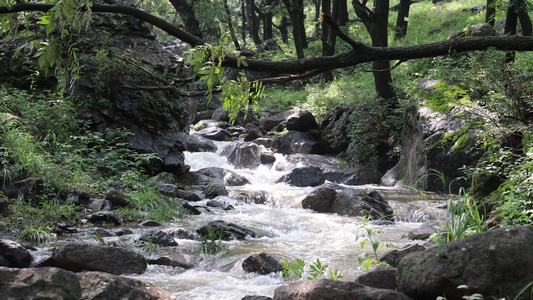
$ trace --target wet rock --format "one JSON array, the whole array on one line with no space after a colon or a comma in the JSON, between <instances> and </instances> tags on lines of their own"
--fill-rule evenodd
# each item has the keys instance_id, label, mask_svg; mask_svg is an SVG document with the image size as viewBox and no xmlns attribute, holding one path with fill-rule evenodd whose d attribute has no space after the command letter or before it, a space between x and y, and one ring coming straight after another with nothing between
<instances>
[{"instance_id":1,"label":"wet rock","mask_svg":"<svg viewBox=\"0 0 533 300\"><path fill-rule=\"evenodd\" d=\"M114 232L116 236L121 236L134 234L134 231L130 229L126 228L120 228L116 230L114 231L116 232Z\"/></svg>"},{"instance_id":2,"label":"wet rock","mask_svg":"<svg viewBox=\"0 0 533 300\"><path fill-rule=\"evenodd\" d=\"M108 230L101 228L95 227L97 228L91 228L86 232L91 235L96 235L100 237L109 237L114 236L116 235L112 232Z\"/></svg>"},{"instance_id":3,"label":"wet rock","mask_svg":"<svg viewBox=\"0 0 533 300\"><path fill-rule=\"evenodd\" d=\"M113 206L111 202L111 201L105 199L99 198L91 198L90 203L91 210L92 209L96 211L109 211L111 210Z\"/></svg>"},{"instance_id":4,"label":"wet rock","mask_svg":"<svg viewBox=\"0 0 533 300\"><path fill-rule=\"evenodd\" d=\"M257 204L266 204L269 198L268 192L264 191L255 191L251 198L254 203Z\"/></svg>"},{"instance_id":5,"label":"wet rock","mask_svg":"<svg viewBox=\"0 0 533 300\"><path fill-rule=\"evenodd\" d=\"M183 263L172 259L168 257L160 257L156 259L149 259L148 258L147 263L153 265L160 265L176 267L187 269L191 269L195 266L189 264Z\"/></svg>"},{"instance_id":6,"label":"wet rock","mask_svg":"<svg viewBox=\"0 0 533 300\"><path fill-rule=\"evenodd\" d=\"M208 127L206 128L196 132L196 134L200 135L206 138L217 141L223 141L232 140L232 135L225 129L220 128L216 127Z\"/></svg>"},{"instance_id":7,"label":"wet rock","mask_svg":"<svg viewBox=\"0 0 533 300\"><path fill-rule=\"evenodd\" d=\"M315 299L328 300L351 299L355 299L376 300L380 299L397 300L407 300L411 298L399 292L391 290L370 288L358 283L346 281L339 281L324 279L316 280L302 281L281 286L275 289L273 300L310 300Z\"/></svg>"},{"instance_id":8,"label":"wet rock","mask_svg":"<svg viewBox=\"0 0 533 300\"><path fill-rule=\"evenodd\" d=\"M166 232L160 231L149 231L141 236L138 241L151 243L159 245L163 247L171 247L178 246L178 244L171 235L167 234Z\"/></svg>"},{"instance_id":9,"label":"wet rock","mask_svg":"<svg viewBox=\"0 0 533 300\"><path fill-rule=\"evenodd\" d=\"M399 264L402 259L407 255L414 252L418 252L422 251L426 249L424 246L416 244L412 245L410 245L398 250L393 250L389 252L379 259L379 260L387 263L391 266L396 268Z\"/></svg>"},{"instance_id":10,"label":"wet rock","mask_svg":"<svg viewBox=\"0 0 533 300\"><path fill-rule=\"evenodd\" d=\"M109 222L113 223L116 225L121 225L122 223L120 219L111 211L101 211L93 213L87 216L87 220L92 223L99 224Z\"/></svg>"},{"instance_id":11,"label":"wet rock","mask_svg":"<svg viewBox=\"0 0 533 300\"><path fill-rule=\"evenodd\" d=\"M332 154L339 154L347 149L349 144L349 140L346 136L346 132L347 126L346 121L342 117L345 113L346 109L342 107L335 107L328 113L321 123L322 133L320 142L324 149L325 153Z\"/></svg>"},{"instance_id":12,"label":"wet rock","mask_svg":"<svg viewBox=\"0 0 533 300\"><path fill-rule=\"evenodd\" d=\"M234 143L230 144L223 149L220 154L228 158L228 162L238 169L254 169L258 167L261 163L261 154L262 152L261 147L254 143Z\"/></svg>"},{"instance_id":13,"label":"wet rock","mask_svg":"<svg viewBox=\"0 0 533 300\"><path fill-rule=\"evenodd\" d=\"M218 233L222 231L222 239L226 241L233 240L243 240L248 237L256 238L255 232L238 225L231 223L223 221L213 221L197 230L197 233L205 237L209 237L209 232L210 230Z\"/></svg>"},{"instance_id":14,"label":"wet rock","mask_svg":"<svg viewBox=\"0 0 533 300\"><path fill-rule=\"evenodd\" d=\"M177 134L182 134L186 136L186 151L193 152L214 152L217 150L217 146L210 140L198 135L187 135L183 133L179 133Z\"/></svg>"},{"instance_id":15,"label":"wet rock","mask_svg":"<svg viewBox=\"0 0 533 300\"><path fill-rule=\"evenodd\" d=\"M199 209L194 206L191 205L187 203L182 203L182 208L187 211L191 214L194 215L200 215L202 213Z\"/></svg>"},{"instance_id":16,"label":"wet rock","mask_svg":"<svg viewBox=\"0 0 533 300\"><path fill-rule=\"evenodd\" d=\"M280 181L282 181L292 186L302 187L311 186L317 186L322 184L325 182L325 178L323 172L320 168L316 167L306 167L302 168L295 168Z\"/></svg>"},{"instance_id":17,"label":"wet rock","mask_svg":"<svg viewBox=\"0 0 533 300\"><path fill-rule=\"evenodd\" d=\"M210 184L208 185L207 185L204 191L206 198L211 199L215 198L218 196L226 196L228 195L228 191L226 189L224 185L220 184Z\"/></svg>"},{"instance_id":18,"label":"wet rock","mask_svg":"<svg viewBox=\"0 0 533 300\"><path fill-rule=\"evenodd\" d=\"M331 182L339 184L354 185L379 184L382 177L383 177L383 173L366 166L360 166L355 168L343 169L342 170L338 169L325 171L324 174L325 179Z\"/></svg>"},{"instance_id":19,"label":"wet rock","mask_svg":"<svg viewBox=\"0 0 533 300\"><path fill-rule=\"evenodd\" d=\"M202 197L196 193L195 192L182 190L179 186L173 184L160 182L153 182L152 185L154 186L160 191L166 194L171 196L180 198L189 201L193 201L193 202L202 200Z\"/></svg>"},{"instance_id":20,"label":"wet rock","mask_svg":"<svg viewBox=\"0 0 533 300\"><path fill-rule=\"evenodd\" d=\"M152 220L145 220L138 224L139 226L144 227L156 227L161 226L163 225L159 222Z\"/></svg>"},{"instance_id":21,"label":"wet rock","mask_svg":"<svg viewBox=\"0 0 533 300\"><path fill-rule=\"evenodd\" d=\"M179 239L184 239L195 240L197 237L195 233L186 230L180 229L176 229L178 230L171 231L170 230L169 235Z\"/></svg>"},{"instance_id":22,"label":"wet rock","mask_svg":"<svg viewBox=\"0 0 533 300\"><path fill-rule=\"evenodd\" d=\"M134 251L121 247L116 247L100 246L83 243L67 243L59 249L52 257L56 266L70 271L79 272L84 270L105 272L117 275L124 274L133 274L131 273L141 274L146 270L147 264L145 258Z\"/></svg>"},{"instance_id":23,"label":"wet rock","mask_svg":"<svg viewBox=\"0 0 533 300\"><path fill-rule=\"evenodd\" d=\"M367 192L360 190L344 189L339 192L337 197L332 205L331 212L341 215L356 216L365 216L373 220L385 219L392 220L393 216L393 211L389 203L382 197L380 193L376 191Z\"/></svg>"},{"instance_id":24,"label":"wet rock","mask_svg":"<svg viewBox=\"0 0 533 300\"><path fill-rule=\"evenodd\" d=\"M145 299L149 300L164 299L177 299L175 296L149 283L135 279L127 278L99 272L90 272L76 273L58 268L44 267L42 268L14 269L10 268L0 268L0 289L2 292L2 297L8 299L85 299L89 300L104 299Z\"/></svg>"},{"instance_id":25,"label":"wet rock","mask_svg":"<svg viewBox=\"0 0 533 300\"><path fill-rule=\"evenodd\" d=\"M337 196L337 192L336 189L327 186L323 186L318 188L308 195L306 197L302 202L302 207L305 209L311 209L317 212L324 213L329 213Z\"/></svg>"},{"instance_id":26,"label":"wet rock","mask_svg":"<svg viewBox=\"0 0 533 300\"><path fill-rule=\"evenodd\" d=\"M212 183L221 184L231 186L240 186L251 183L244 177L239 175L232 171L221 168L215 167L205 168L199 170L194 174L192 173L187 176L183 176L179 178L180 182L181 182L185 185L203 186L205 188L206 184Z\"/></svg>"},{"instance_id":27,"label":"wet rock","mask_svg":"<svg viewBox=\"0 0 533 300\"><path fill-rule=\"evenodd\" d=\"M316 141L311 138L307 133L300 131L292 130L294 131L290 131L279 138L279 149L278 147L279 152L286 155L295 153L314 154L322 154L323 152L320 144Z\"/></svg>"},{"instance_id":28,"label":"wet rock","mask_svg":"<svg viewBox=\"0 0 533 300\"><path fill-rule=\"evenodd\" d=\"M286 126L288 131L294 130L306 132L315 129L319 129L315 117L309 111L305 110L298 110L292 114L287 117Z\"/></svg>"},{"instance_id":29,"label":"wet rock","mask_svg":"<svg viewBox=\"0 0 533 300\"><path fill-rule=\"evenodd\" d=\"M262 152L260 158L261 164L265 165L269 165L274 163L276 162L276 158L274 154L272 153L268 153Z\"/></svg>"},{"instance_id":30,"label":"wet rock","mask_svg":"<svg viewBox=\"0 0 533 300\"><path fill-rule=\"evenodd\" d=\"M223 208L225 207L225 205L217 201L213 200L208 200L206 204L208 207L212 207Z\"/></svg>"},{"instance_id":31,"label":"wet rock","mask_svg":"<svg viewBox=\"0 0 533 300\"><path fill-rule=\"evenodd\" d=\"M0 266L6 267L17 268L27 268L32 264L33 258L29 251L20 244L13 241L8 240L4 239L0 239Z\"/></svg>"},{"instance_id":32,"label":"wet rock","mask_svg":"<svg viewBox=\"0 0 533 300\"><path fill-rule=\"evenodd\" d=\"M130 200L123 195L123 193L116 189L112 188L106 191L105 199L110 201L113 206L121 206L123 207L129 205L130 201Z\"/></svg>"},{"instance_id":33,"label":"wet rock","mask_svg":"<svg viewBox=\"0 0 533 300\"><path fill-rule=\"evenodd\" d=\"M250 273L255 272L264 275L272 273L281 272L283 269L283 265L276 259L269 254L262 252L264 253L257 254L250 256L243 261L242 267L245 271Z\"/></svg>"},{"instance_id":34,"label":"wet rock","mask_svg":"<svg viewBox=\"0 0 533 300\"><path fill-rule=\"evenodd\" d=\"M447 299L461 299L465 291L456 288L460 285L468 285L469 294L479 293L487 297L494 295L503 295L512 299L527 285L531 282L531 271L533 267L533 253L530 249L530 242L533 238L533 226L525 226L514 226L499 228L469 236L460 240L454 241L441 246L429 248L423 251L408 255L401 260L398 269L397 281L399 290L414 298L423 299L434 299L438 296L446 295ZM521 297L528 300L531 296L531 290L527 288Z\"/></svg>"},{"instance_id":35,"label":"wet rock","mask_svg":"<svg viewBox=\"0 0 533 300\"><path fill-rule=\"evenodd\" d=\"M247 142L255 140L259 138L263 137L263 133L258 129L250 129L247 134L244 138L244 141Z\"/></svg>"},{"instance_id":36,"label":"wet rock","mask_svg":"<svg viewBox=\"0 0 533 300\"><path fill-rule=\"evenodd\" d=\"M390 267L379 267L375 269L356 278L355 282L362 284L366 286L374 288L383 289L396 290L397 285L396 282L396 276L397 268L388 266Z\"/></svg>"},{"instance_id":37,"label":"wet rock","mask_svg":"<svg viewBox=\"0 0 533 300\"><path fill-rule=\"evenodd\" d=\"M430 236L436 233L436 226L440 226L433 221L428 221L430 222L425 222L419 227L409 232L407 236L411 240L426 240L430 238Z\"/></svg>"},{"instance_id":38,"label":"wet rock","mask_svg":"<svg viewBox=\"0 0 533 300\"><path fill-rule=\"evenodd\" d=\"M280 171L289 171L295 168L302 167L318 167L323 170L330 171L338 169L339 163L338 159L328 156L319 155L315 154L306 154L297 153L285 156L285 160L277 162L273 166L275 170Z\"/></svg>"},{"instance_id":39,"label":"wet rock","mask_svg":"<svg viewBox=\"0 0 533 300\"><path fill-rule=\"evenodd\" d=\"M272 300L272 298L267 296L248 295L244 297L240 300Z\"/></svg>"}]
</instances>

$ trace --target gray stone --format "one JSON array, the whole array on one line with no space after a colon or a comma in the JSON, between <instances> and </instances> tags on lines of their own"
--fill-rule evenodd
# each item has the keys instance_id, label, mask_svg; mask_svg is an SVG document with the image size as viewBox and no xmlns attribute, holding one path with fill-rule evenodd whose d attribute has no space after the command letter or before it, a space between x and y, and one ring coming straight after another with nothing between
<instances>
[{"instance_id":1,"label":"gray stone","mask_svg":"<svg viewBox=\"0 0 533 300\"><path fill-rule=\"evenodd\" d=\"M311 138L307 133L300 131L292 130L294 131L290 131L279 138L279 152L286 155L295 153L314 154L321 154L323 153L321 145L316 141Z\"/></svg>"},{"instance_id":2,"label":"gray stone","mask_svg":"<svg viewBox=\"0 0 533 300\"><path fill-rule=\"evenodd\" d=\"M245 271L250 273L255 272L264 275L272 273L281 272L283 269L283 265L277 260L269 254L262 252L264 253L256 254L250 256L243 261L242 266Z\"/></svg>"},{"instance_id":3,"label":"gray stone","mask_svg":"<svg viewBox=\"0 0 533 300\"><path fill-rule=\"evenodd\" d=\"M114 223L116 225L121 225L122 223L120 219L111 211L101 211L93 213L87 216L87 220L92 223L98 224L108 222Z\"/></svg>"},{"instance_id":4,"label":"gray stone","mask_svg":"<svg viewBox=\"0 0 533 300\"><path fill-rule=\"evenodd\" d=\"M364 216L368 217L372 220L386 219L391 221L393 218L393 211L390 205L379 193L380 192L373 191L369 193L361 190L347 189L342 189L338 194L331 209L331 213L336 213L340 215L355 216Z\"/></svg>"},{"instance_id":5,"label":"gray stone","mask_svg":"<svg viewBox=\"0 0 533 300\"><path fill-rule=\"evenodd\" d=\"M32 264L33 258L29 251L20 244L13 241L8 240L4 239L0 239L0 266L18 268L28 268Z\"/></svg>"},{"instance_id":6,"label":"gray stone","mask_svg":"<svg viewBox=\"0 0 533 300\"><path fill-rule=\"evenodd\" d=\"M423 299L434 299L438 296L446 295L447 299L461 299L465 291L456 288L461 285L468 285L469 294L479 293L487 297L494 296L512 299L527 285L532 281L531 272L533 268L533 253L530 249L530 243L533 239L533 226L526 225L499 228L469 236L465 238L409 255L403 258L398 267L397 281L399 290L414 298ZM531 289L526 289L522 295L523 299L529 299L531 295Z\"/></svg>"},{"instance_id":7,"label":"gray stone","mask_svg":"<svg viewBox=\"0 0 533 300\"><path fill-rule=\"evenodd\" d=\"M255 232L241 226L231 223L223 221L213 221L197 230L197 233L205 237L209 237L209 231L211 230L217 232L222 232L222 239L226 241L233 240L243 240L249 237L255 238L256 236Z\"/></svg>"},{"instance_id":8,"label":"gray stone","mask_svg":"<svg viewBox=\"0 0 533 300\"><path fill-rule=\"evenodd\" d=\"M315 118L309 111L305 110L299 110L288 116L286 122L286 126L287 130L291 131L292 130L296 130L306 132L313 129L319 129Z\"/></svg>"},{"instance_id":9,"label":"gray stone","mask_svg":"<svg viewBox=\"0 0 533 300\"><path fill-rule=\"evenodd\" d=\"M370 288L358 283L346 281L339 281L324 279L318 280L310 280L293 283L281 286L275 289L273 300L313 300L317 299L324 300L354 300L358 299L365 300L407 300L411 298L399 292L391 290Z\"/></svg>"},{"instance_id":10,"label":"gray stone","mask_svg":"<svg viewBox=\"0 0 533 300\"><path fill-rule=\"evenodd\" d=\"M67 243L60 248L52 257L56 266L70 271L79 272L84 270L105 272L117 275L124 274L141 274L146 270L147 264L145 258L141 255L131 250L121 247L111 247L94 245L83 243Z\"/></svg>"},{"instance_id":11,"label":"gray stone","mask_svg":"<svg viewBox=\"0 0 533 300\"><path fill-rule=\"evenodd\" d=\"M387 263L391 266L396 268L399 264L402 259L407 255L411 253L418 252L425 250L425 247L421 245L415 244L414 245L410 245L398 250L393 250L389 252L379 259L379 260Z\"/></svg>"},{"instance_id":12,"label":"gray stone","mask_svg":"<svg viewBox=\"0 0 533 300\"><path fill-rule=\"evenodd\" d=\"M130 200L123 195L123 193L116 189L112 188L111 188L106 191L105 199L110 201L111 202L113 206L123 206L121 207L127 206L130 202Z\"/></svg>"},{"instance_id":13,"label":"gray stone","mask_svg":"<svg viewBox=\"0 0 533 300\"><path fill-rule=\"evenodd\" d=\"M322 186L315 190L306 197L302 202L302 207L305 209L311 209L317 212L325 213L329 213L337 196L337 192L334 188L326 186Z\"/></svg>"},{"instance_id":14,"label":"gray stone","mask_svg":"<svg viewBox=\"0 0 533 300\"><path fill-rule=\"evenodd\" d=\"M323 184L325 181L324 173L320 168L316 167L304 167L302 168L297 168L293 169L290 173L285 176L282 181L292 186L303 187L310 186L314 187Z\"/></svg>"},{"instance_id":15,"label":"gray stone","mask_svg":"<svg viewBox=\"0 0 533 300\"><path fill-rule=\"evenodd\" d=\"M397 285L396 282L396 275L397 269L394 267L388 266L390 267L379 267L370 271L370 272L364 274L356 278L355 282L362 284L369 287L381 289L396 290Z\"/></svg>"},{"instance_id":16,"label":"gray stone","mask_svg":"<svg viewBox=\"0 0 533 300\"><path fill-rule=\"evenodd\" d=\"M261 163L261 156L262 150L257 144L253 143L233 143L227 146L222 150L221 154L228 158L228 162L238 169L254 169L258 167Z\"/></svg>"},{"instance_id":17,"label":"gray stone","mask_svg":"<svg viewBox=\"0 0 533 300\"><path fill-rule=\"evenodd\" d=\"M204 193L207 199L213 199L217 197L218 196L226 196L228 195L228 191L226 189L224 185L220 184L210 184L205 188Z\"/></svg>"},{"instance_id":18,"label":"gray stone","mask_svg":"<svg viewBox=\"0 0 533 300\"><path fill-rule=\"evenodd\" d=\"M167 234L167 233L160 230L158 231L150 231L142 235L139 239L142 242L147 242L159 245L163 247L171 247L178 246L178 244L171 235Z\"/></svg>"}]
</instances>

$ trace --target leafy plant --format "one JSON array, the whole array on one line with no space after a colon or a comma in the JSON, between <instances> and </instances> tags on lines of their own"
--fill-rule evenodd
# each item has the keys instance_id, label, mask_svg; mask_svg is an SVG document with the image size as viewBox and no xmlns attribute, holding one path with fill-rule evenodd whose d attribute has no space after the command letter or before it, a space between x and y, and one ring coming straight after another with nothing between
<instances>
[{"instance_id":1,"label":"leafy plant","mask_svg":"<svg viewBox=\"0 0 533 300\"><path fill-rule=\"evenodd\" d=\"M326 267L327 269L328 265L322 265L322 264L318 258L317 258L316 262L310 265L309 268L309 273L312 275L309 277L307 277L307 279L312 280L316 279L320 277L323 277L326 271Z\"/></svg>"},{"instance_id":2,"label":"leafy plant","mask_svg":"<svg viewBox=\"0 0 533 300\"><path fill-rule=\"evenodd\" d=\"M201 235L201 244L197 252L208 255L213 255L227 251L227 248L223 245L222 240L224 234L223 230L218 230L214 228L209 223L207 227L207 232L208 232L207 236Z\"/></svg>"},{"instance_id":3,"label":"leafy plant","mask_svg":"<svg viewBox=\"0 0 533 300\"><path fill-rule=\"evenodd\" d=\"M302 276L304 272L305 262L303 259L299 259L297 258L295 263L291 263L286 259L282 262L283 268L283 275L286 281L287 280L291 280L298 279L302 278Z\"/></svg>"},{"instance_id":4,"label":"leafy plant","mask_svg":"<svg viewBox=\"0 0 533 300\"><path fill-rule=\"evenodd\" d=\"M27 227L20 232L15 236L15 239L22 242L26 242L37 246L47 242L50 240L50 236L51 230L47 228L39 226L40 227Z\"/></svg>"},{"instance_id":5,"label":"leafy plant","mask_svg":"<svg viewBox=\"0 0 533 300\"><path fill-rule=\"evenodd\" d=\"M389 248L393 247L392 243L388 242L380 242L375 238L374 234L381 234L384 232L381 230L374 230L370 228L366 228L363 226L359 226L360 233L356 235L356 242L360 243L361 248L364 248L367 242L371 244L372 250L372 254L365 252L361 253L358 257L358 261L359 265L364 267L367 272L372 264L376 265L378 267L383 267L388 266L388 263L380 261L378 254L378 250L381 248Z\"/></svg>"}]
</instances>

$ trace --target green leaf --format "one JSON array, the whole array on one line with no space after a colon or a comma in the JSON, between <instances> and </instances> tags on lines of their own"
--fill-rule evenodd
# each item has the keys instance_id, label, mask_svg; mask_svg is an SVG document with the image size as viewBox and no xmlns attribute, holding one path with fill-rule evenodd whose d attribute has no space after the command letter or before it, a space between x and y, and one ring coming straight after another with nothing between
<instances>
[{"instance_id":1,"label":"green leaf","mask_svg":"<svg viewBox=\"0 0 533 300\"><path fill-rule=\"evenodd\" d=\"M368 260L366 260L363 264L364 267L367 272L374 261L370 259Z\"/></svg>"},{"instance_id":2,"label":"green leaf","mask_svg":"<svg viewBox=\"0 0 533 300\"><path fill-rule=\"evenodd\" d=\"M375 252L376 252L380 245L380 243L376 241L372 243L372 247L374 251Z\"/></svg>"},{"instance_id":3,"label":"green leaf","mask_svg":"<svg viewBox=\"0 0 533 300\"><path fill-rule=\"evenodd\" d=\"M37 24L45 25L50 23L50 16L42 16L40 22Z\"/></svg>"}]
</instances>

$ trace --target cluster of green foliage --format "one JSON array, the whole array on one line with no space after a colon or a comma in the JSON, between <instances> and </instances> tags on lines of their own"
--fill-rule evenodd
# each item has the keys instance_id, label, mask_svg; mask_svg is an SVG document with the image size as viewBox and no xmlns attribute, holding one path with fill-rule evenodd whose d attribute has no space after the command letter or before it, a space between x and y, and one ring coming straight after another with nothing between
<instances>
[{"instance_id":1,"label":"cluster of green foliage","mask_svg":"<svg viewBox=\"0 0 533 300\"><path fill-rule=\"evenodd\" d=\"M356 242L360 243L361 248L365 247L366 243L370 244L372 248L372 254L365 252L361 253L358 257L358 261L359 265L364 267L367 272L371 266L374 265L378 267L383 267L388 266L388 263L384 262L379 259L378 252L379 248L389 248L393 247L392 243L388 242L379 242L373 234L381 234L384 232L381 230L374 230L370 228L366 228L363 226L359 226L360 233L356 235Z\"/></svg>"},{"instance_id":2,"label":"cluster of green foliage","mask_svg":"<svg viewBox=\"0 0 533 300\"><path fill-rule=\"evenodd\" d=\"M200 235L201 243L197 250L198 253L208 255L215 255L221 253L227 253L228 249L222 242L223 234L224 236L224 231L213 228L211 224L208 224L207 229L207 235Z\"/></svg>"},{"instance_id":3,"label":"cluster of green foliage","mask_svg":"<svg viewBox=\"0 0 533 300\"><path fill-rule=\"evenodd\" d=\"M283 270L282 272L285 280L290 280L301 279L305 271L305 260L297 258L295 263L291 263L286 259L282 261L283 266ZM309 280L314 280L325 277L328 266L329 265L325 265L317 258L316 262L312 263L309 267L308 272L311 275L306 278ZM340 280L343 276L336 270L329 270L328 274L330 279L335 280Z\"/></svg>"}]
</instances>

